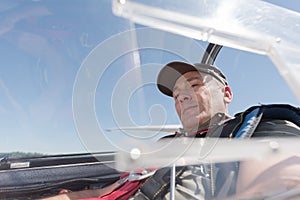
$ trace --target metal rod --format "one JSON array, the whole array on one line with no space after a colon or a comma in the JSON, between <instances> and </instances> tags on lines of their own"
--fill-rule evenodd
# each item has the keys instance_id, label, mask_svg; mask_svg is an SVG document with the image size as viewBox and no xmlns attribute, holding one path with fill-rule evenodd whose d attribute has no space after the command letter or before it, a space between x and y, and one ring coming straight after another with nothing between
<instances>
[{"instance_id":1,"label":"metal rod","mask_svg":"<svg viewBox=\"0 0 300 200\"><path fill-rule=\"evenodd\" d=\"M170 176L170 200L175 200L175 181L176 175L175 177L176 170L175 163L172 164L174 165L172 165L170 173L171 173Z\"/></svg>"}]
</instances>

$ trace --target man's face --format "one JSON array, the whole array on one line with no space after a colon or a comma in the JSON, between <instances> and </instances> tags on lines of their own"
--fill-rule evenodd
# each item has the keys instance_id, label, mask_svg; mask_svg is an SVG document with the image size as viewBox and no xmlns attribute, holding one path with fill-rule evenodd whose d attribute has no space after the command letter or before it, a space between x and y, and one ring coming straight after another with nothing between
<instances>
[{"instance_id":1,"label":"man's face","mask_svg":"<svg viewBox=\"0 0 300 200\"><path fill-rule=\"evenodd\" d=\"M197 130L199 125L204 123L210 119L214 115L218 112L226 112L226 108L224 104L224 93L220 87L216 87L217 85L212 79L211 75L201 74L196 71L192 71L186 73L179 78L176 82L173 89L173 96L175 103L176 110L181 121L184 129L189 132Z\"/></svg>"}]
</instances>

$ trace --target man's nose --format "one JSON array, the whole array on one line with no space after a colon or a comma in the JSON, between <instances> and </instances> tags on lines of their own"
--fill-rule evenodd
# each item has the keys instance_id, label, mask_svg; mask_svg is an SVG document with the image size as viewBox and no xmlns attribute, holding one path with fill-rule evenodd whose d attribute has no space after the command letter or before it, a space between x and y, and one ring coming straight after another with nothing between
<instances>
[{"instance_id":1,"label":"man's nose","mask_svg":"<svg viewBox=\"0 0 300 200\"><path fill-rule=\"evenodd\" d=\"M181 102L181 103L185 101L190 101L192 98L191 94L185 93L180 93L178 97L179 102Z\"/></svg>"}]
</instances>

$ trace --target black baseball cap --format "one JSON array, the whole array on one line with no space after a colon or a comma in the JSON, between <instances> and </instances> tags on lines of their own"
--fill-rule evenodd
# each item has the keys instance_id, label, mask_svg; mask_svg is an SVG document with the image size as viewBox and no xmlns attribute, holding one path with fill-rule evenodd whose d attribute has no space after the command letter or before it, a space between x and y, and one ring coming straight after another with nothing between
<instances>
[{"instance_id":1,"label":"black baseball cap","mask_svg":"<svg viewBox=\"0 0 300 200\"><path fill-rule=\"evenodd\" d=\"M172 96L173 94L173 89L176 82L179 77L184 74L191 71L198 71L204 73L209 74L215 78L219 81L224 85L228 85L228 83L224 74L216 67L211 65L198 63L194 64L184 63L186 62L174 61L176 62L171 62L167 64L163 67L159 73L157 80L157 86L160 91L164 94L168 96Z\"/></svg>"}]
</instances>

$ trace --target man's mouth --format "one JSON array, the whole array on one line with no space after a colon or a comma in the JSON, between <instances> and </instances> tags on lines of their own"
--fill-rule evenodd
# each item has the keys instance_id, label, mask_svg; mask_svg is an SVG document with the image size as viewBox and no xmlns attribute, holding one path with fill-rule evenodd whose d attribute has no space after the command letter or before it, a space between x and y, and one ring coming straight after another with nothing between
<instances>
[{"instance_id":1,"label":"man's mouth","mask_svg":"<svg viewBox=\"0 0 300 200\"><path fill-rule=\"evenodd\" d=\"M183 110L182 114L184 114L189 111L191 110L198 109L199 109L197 105L192 105L194 106L188 106L185 108Z\"/></svg>"}]
</instances>

